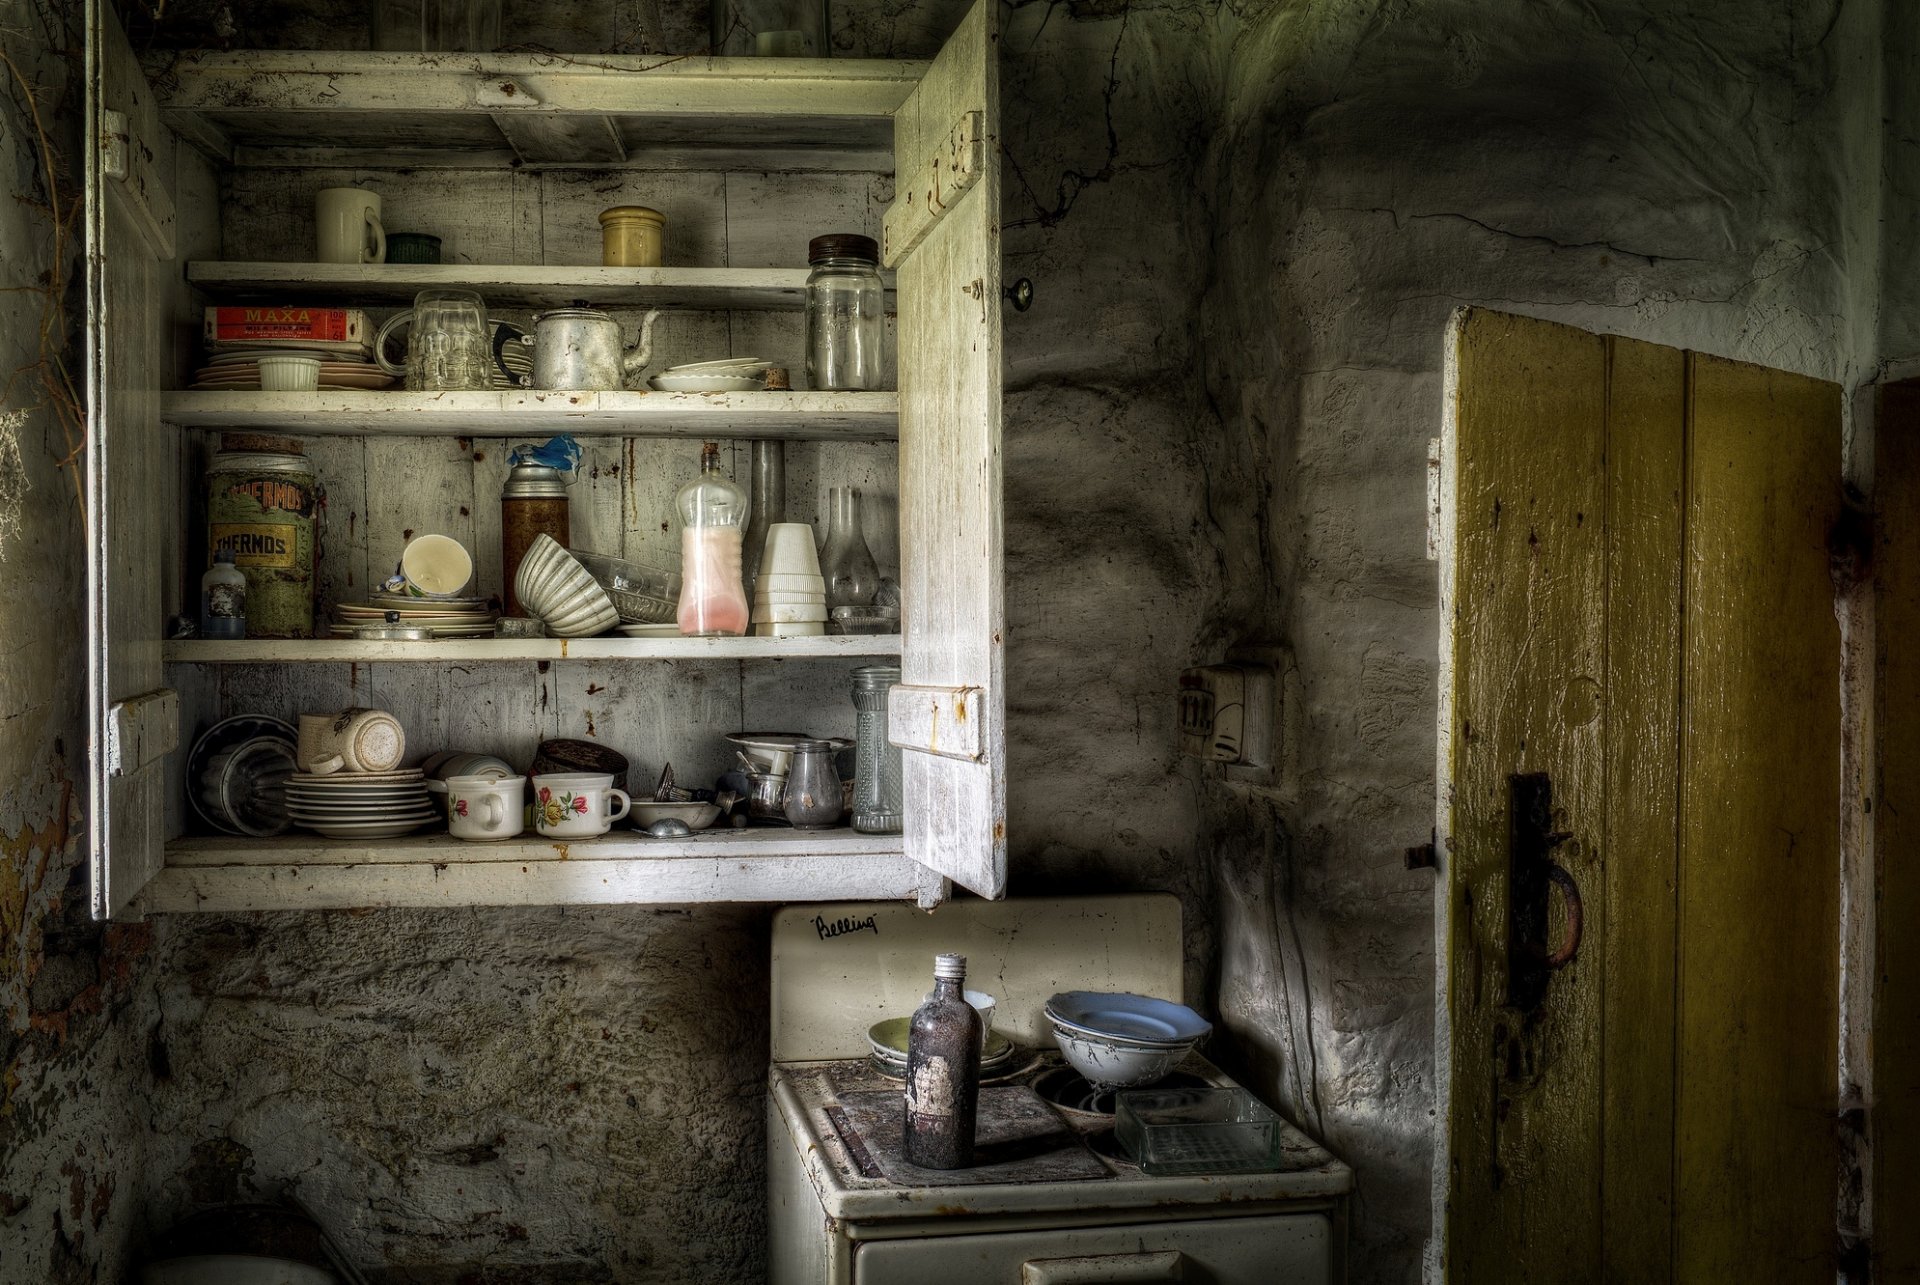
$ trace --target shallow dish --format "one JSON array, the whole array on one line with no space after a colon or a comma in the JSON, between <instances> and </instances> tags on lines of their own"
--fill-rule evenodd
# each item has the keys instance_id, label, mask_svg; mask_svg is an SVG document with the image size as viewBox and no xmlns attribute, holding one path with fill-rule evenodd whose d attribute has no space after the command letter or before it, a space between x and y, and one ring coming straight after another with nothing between
<instances>
[{"instance_id":1,"label":"shallow dish","mask_svg":"<svg viewBox=\"0 0 1920 1285\"><path fill-rule=\"evenodd\" d=\"M1068 1063L1099 1091L1153 1085L1165 1078L1188 1053L1198 1038L1181 1044L1164 1046L1145 1046L1121 1042L1073 1030L1054 1022L1052 1026L1055 1041Z\"/></svg>"},{"instance_id":2,"label":"shallow dish","mask_svg":"<svg viewBox=\"0 0 1920 1285\"><path fill-rule=\"evenodd\" d=\"M662 375L677 375L731 373L739 371L763 371L772 365L772 361L751 357L732 357L707 361L681 364L670 367L661 372Z\"/></svg>"},{"instance_id":3,"label":"shallow dish","mask_svg":"<svg viewBox=\"0 0 1920 1285\"><path fill-rule=\"evenodd\" d=\"M691 374L679 375L661 374L650 378L648 384L656 391L700 394L754 391L763 389L763 380L757 376L742 376L726 374Z\"/></svg>"},{"instance_id":4,"label":"shallow dish","mask_svg":"<svg viewBox=\"0 0 1920 1285\"><path fill-rule=\"evenodd\" d=\"M873 1055L884 1062L904 1065L908 1055L908 1035L911 1022L911 1017L896 1017L879 1022L870 1027L867 1036ZM981 1064L983 1069L999 1065L1012 1056L1015 1047L1008 1037L996 1030L988 1030Z\"/></svg>"},{"instance_id":5,"label":"shallow dish","mask_svg":"<svg viewBox=\"0 0 1920 1285\"><path fill-rule=\"evenodd\" d=\"M619 632L623 635L636 638L676 638L681 636L678 625L674 623L664 624L628 624L619 626Z\"/></svg>"}]
</instances>

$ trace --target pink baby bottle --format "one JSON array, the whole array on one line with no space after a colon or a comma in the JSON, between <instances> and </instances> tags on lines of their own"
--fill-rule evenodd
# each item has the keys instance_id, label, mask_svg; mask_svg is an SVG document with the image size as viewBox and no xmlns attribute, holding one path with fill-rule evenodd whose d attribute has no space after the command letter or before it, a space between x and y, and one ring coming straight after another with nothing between
<instances>
[{"instance_id":1,"label":"pink baby bottle","mask_svg":"<svg viewBox=\"0 0 1920 1285\"><path fill-rule=\"evenodd\" d=\"M675 499L682 524L682 587L678 609L678 628L684 636L745 635L749 621L742 566L743 529L747 518L746 493L720 473L718 443L706 443L702 451L701 474L680 489Z\"/></svg>"}]
</instances>

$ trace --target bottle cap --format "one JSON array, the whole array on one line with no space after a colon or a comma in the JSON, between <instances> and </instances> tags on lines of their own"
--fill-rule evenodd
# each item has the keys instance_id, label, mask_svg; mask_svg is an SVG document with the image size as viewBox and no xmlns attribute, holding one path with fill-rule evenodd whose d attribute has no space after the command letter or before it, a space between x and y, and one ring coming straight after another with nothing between
<instances>
[{"instance_id":1,"label":"bottle cap","mask_svg":"<svg viewBox=\"0 0 1920 1285\"><path fill-rule=\"evenodd\" d=\"M214 556L214 560L216 564L231 564L235 562L235 555L233 551L229 549L222 549L217 551Z\"/></svg>"},{"instance_id":2,"label":"bottle cap","mask_svg":"<svg viewBox=\"0 0 1920 1285\"><path fill-rule=\"evenodd\" d=\"M879 254L878 244L874 239L863 235L842 233L825 235L813 238L809 243L809 262L813 265L832 258L863 260L877 265Z\"/></svg>"},{"instance_id":3,"label":"bottle cap","mask_svg":"<svg viewBox=\"0 0 1920 1285\"><path fill-rule=\"evenodd\" d=\"M937 980L949 979L954 980L964 980L966 976L966 957L958 954L938 954L935 959L934 975Z\"/></svg>"}]
</instances>

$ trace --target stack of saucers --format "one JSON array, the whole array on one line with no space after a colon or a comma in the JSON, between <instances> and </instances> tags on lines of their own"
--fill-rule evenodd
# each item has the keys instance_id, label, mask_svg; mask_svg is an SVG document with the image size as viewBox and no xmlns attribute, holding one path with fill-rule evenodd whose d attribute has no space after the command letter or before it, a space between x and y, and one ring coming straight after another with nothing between
<instances>
[{"instance_id":1,"label":"stack of saucers","mask_svg":"<svg viewBox=\"0 0 1920 1285\"><path fill-rule=\"evenodd\" d=\"M868 1031L872 1065L884 1075L894 1079L906 1079L908 1063L908 1033L912 1018L897 1017L874 1024ZM990 1078L1008 1067L1017 1049L1010 1039L994 1029L985 1032L985 1041L980 1063L980 1071L983 1078Z\"/></svg>"},{"instance_id":2,"label":"stack of saucers","mask_svg":"<svg viewBox=\"0 0 1920 1285\"><path fill-rule=\"evenodd\" d=\"M667 369L647 381L656 391L700 393L754 391L764 388L766 373L772 362L758 358L746 357L683 364Z\"/></svg>"},{"instance_id":3,"label":"stack of saucers","mask_svg":"<svg viewBox=\"0 0 1920 1285\"><path fill-rule=\"evenodd\" d=\"M325 350L325 346L313 348L265 346L273 341L259 341L262 346L246 349L217 351L210 354L206 365L196 370L190 389L194 391L257 391L263 387L261 359L290 356L313 358L317 363L317 378L304 383L304 388L378 390L390 388L398 379L371 361L351 354ZM265 382L271 386L275 378L270 376Z\"/></svg>"},{"instance_id":4,"label":"stack of saucers","mask_svg":"<svg viewBox=\"0 0 1920 1285\"><path fill-rule=\"evenodd\" d=\"M288 779L285 789L288 811L295 824L331 838L385 838L406 835L436 817L420 767L379 773L295 774Z\"/></svg>"},{"instance_id":5,"label":"stack of saucers","mask_svg":"<svg viewBox=\"0 0 1920 1285\"><path fill-rule=\"evenodd\" d=\"M426 598L376 591L368 595L368 602L339 604L334 608L335 620L331 632L337 637L351 637L360 627L381 624L389 612L397 613L401 625L424 627L434 638L467 638L492 636L497 615L486 598L474 597Z\"/></svg>"},{"instance_id":6,"label":"stack of saucers","mask_svg":"<svg viewBox=\"0 0 1920 1285\"><path fill-rule=\"evenodd\" d=\"M781 523L770 525L752 602L752 633L756 636L823 636L827 617L824 582L814 546L812 527L804 523Z\"/></svg>"}]
</instances>

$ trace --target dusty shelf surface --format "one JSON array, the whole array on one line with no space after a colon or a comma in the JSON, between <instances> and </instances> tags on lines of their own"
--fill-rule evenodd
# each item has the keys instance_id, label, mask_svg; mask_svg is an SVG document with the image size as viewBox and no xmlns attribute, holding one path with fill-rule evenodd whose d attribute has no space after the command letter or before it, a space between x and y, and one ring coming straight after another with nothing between
<instances>
[{"instance_id":1,"label":"dusty shelf surface","mask_svg":"<svg viewBox=\"0 0 1920 1285\"><path fill-rule=\"evenodd\" d=\"M183 428L231 429L266 426L291 435L368 435L484 438L561 433L604 436L710 439L727 438L844 441L876 441L897 439L899 398L895 392L762 392L728 393L475 391L441 393L324 391L296 393L178 391L162 394L162 419Z\"/></svg>"},{"instance_id":2,"label":"dusty shelf surface","mask_svg":"<svg viewBox=\"0 0 1920 1285\"><path fill-rule=\"evenodd\" d=\"M800 310L804 305L808 268L622 268L598 266L439 264L359 264L190 261L186 280L220 299L279 303L297 294L302 299L408 302L422 289L461 288L477 290L492 304L549 307L580 300L601 307L652 307L709 310Z\"/></svg>"},{"instance_id":3,"label":"dusty shelf surface","mask_svg":"<svg viewBox=\"0 0 1920 1285\"><path fill-rule=\"evenodd\" d=\"M434 641L387 641L352 639L181 640L164 643L163 658L167 663L240 664L300 662L370 663L375 662L432 663L592 661L857 659L875 656L898 656L902 639L898 634L777 638L755 637L677 638L648 639L613 636L579 639L446 639Z\"/></svg>"},{"instance_id":4,"label":"dusty shelf surface","mask_svg":"<svg viewBox=\"0 0 1920 1285\"><path fill-rule=\"evenodd\" d=\"M848 828L802 831L773 827L706 831L680 839L655 839L621 824L604 837L570 842L532 835L493 843L464 842L443 832L379 840L337 840L299 831L269 839L187 836L167 844L165 867L139 895L145 913L483 905L660 904L680 902L905 899L931 904L945 897L945 881L906 857L901 835L864 835Z\"/></svg>"}]
</instances>

